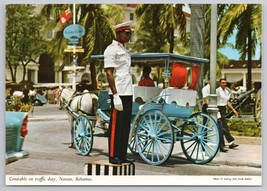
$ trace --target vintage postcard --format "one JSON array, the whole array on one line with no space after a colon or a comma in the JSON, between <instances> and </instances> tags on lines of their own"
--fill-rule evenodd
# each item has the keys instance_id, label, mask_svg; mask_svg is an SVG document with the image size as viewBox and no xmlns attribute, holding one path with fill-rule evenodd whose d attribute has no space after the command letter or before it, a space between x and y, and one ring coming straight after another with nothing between
<instances>
[{"instance_id":1,"label":"vintage postcard","mask_svg":"<svg viewBox=\"0 0 267 191\"><path fill-rule=\"evenodd\" d=\"M5 12L5 152L5 186L178 186L262 186L262 94L263 90L262 77L263 4L247 2L236 4L196 4L189 2L119 4L59 3L55 4L37 3L20 4L7 2L4 6Z\"/></svg>"}]
</instances>

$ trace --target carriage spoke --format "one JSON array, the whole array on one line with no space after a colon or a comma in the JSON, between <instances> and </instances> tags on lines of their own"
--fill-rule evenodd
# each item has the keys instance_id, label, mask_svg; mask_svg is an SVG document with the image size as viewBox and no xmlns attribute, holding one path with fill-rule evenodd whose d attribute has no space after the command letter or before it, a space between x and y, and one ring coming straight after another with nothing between
<instances>
[{"instance_id":1,"label":"carriage spoke","mask_svg":"<svg viewBox=\"0 0 267 191\"><path fill-rule=\"evenodd\" d=\"M163 128L166 127L166 126L168 122L166 120L157 131L157 133L161 131L162 131Z\"/></svg>"},{"instance_id":2,"label":"carriage spoke","mask_svg":"<svg viewBox=\"0 0 267 191\"><path fill-rule=\"evenodd\" d=\"M161 133L157 134L158 137L163 136L167 134L167 135L171 135L171 130L167 130L169 131L164 131Z\"/></svg>"},{"instance_id":3,"label":"carriage spoke","mask_svg":"<svg viewBox=\"0 0 267 191\"><path fill-rule=\"evenodd\" d=\"M167 151L168 151L168 147L162 142L158 140L157 139L157 143L160 147L161 146ZM162 150L161 149L161 151L162 151Z\"/></svg>"},{"instance_id":4,"label":"carriage spoke","mask_svg":"<svg viewBox=\"0 0 267 191\"><path fill-rule=\"evenodd\" d=\"M192 145L193 146L193 149L191 150L190 157L192 157L195 151L196 147L197 147L197 142L196 141L194 141L194 144ZM193 145L194 145L194 146Z\"/></svg>"},{"instance_id":5,"label":"carriage spoke","mask_svg":"<svg viewBox=\"0 0 267 191\"><path fill-rule=\"evenodd\" d=\"M146 153L146 157L148 157L148 155L150 152L152 146L152 140L149 140L149 142L145 145L144 149L142 150L145 151L147 147L148 147L148 149ZM148 147L149 146L149 147Z\"/></svg>"},{"instance_id":6,"label":"carriage spoke","mask_svg":"<svg viewBox=\"0 0 267 191\"><path fill-rule=\"evenodd\" d=\"M164 143L169 143L167 144L171 143L171 140L166 138L160 137L158 137L157 140L161 141L162 145Z\"/></svg>"}]
</instances>

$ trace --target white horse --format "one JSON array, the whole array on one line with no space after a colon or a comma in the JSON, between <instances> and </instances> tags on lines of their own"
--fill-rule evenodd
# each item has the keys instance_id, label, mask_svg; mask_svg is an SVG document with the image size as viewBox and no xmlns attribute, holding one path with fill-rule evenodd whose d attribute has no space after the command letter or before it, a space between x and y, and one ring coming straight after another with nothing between
<instances>
[{"instance_id":1,"label":"white horse","mask_svg":"<svg viewBox=\"0 0 267 191\"><path fill-rule=\"evenodd\" d=\"M82 114L91 115L95 115L98 104L98 97L94 94L86 90L85 91L81 93L75 91L75 90L68 88L64 88L66 89L63 89L59 97L59 109L61 109L65 106L67 105L76 113L80 115ZM69 122L71 127L71 143L69 146L70 148L73 147L73 125L74 119L73 114L72 116L69 110L67 113L69 118Z\"/></svg>"}]
</instances>

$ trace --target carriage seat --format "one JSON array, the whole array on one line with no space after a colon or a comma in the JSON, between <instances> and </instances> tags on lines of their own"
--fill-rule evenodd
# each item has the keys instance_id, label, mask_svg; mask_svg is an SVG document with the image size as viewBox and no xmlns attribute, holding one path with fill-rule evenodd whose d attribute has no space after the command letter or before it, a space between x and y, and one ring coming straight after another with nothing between
<instances>
[{"instance_id":1,"label":"carriage seat","mask_svg":"<svg viewBox=\"0 0 267 191\"><path fill-rule=\"evenodd\" d=\"M134 86L133 89L133 102L132 111L132 115L135 115L139 110L140 105L144 104L148 100L157 96L161 93L162 89L162 88L155 87L139 86Z\"/></svg>"},{"instance_id":2,"label":"carriage seat","mask_svg":"<svg viewBox=\"0 0 267 191\"><path fill-rule=\"evenodd\" d=\"M143 103L154 97L158 96L162 90L161 88L155 87L138 86L134 86L133 89L133 98L134 102L141 103Z\"/></svg>"},{"instance_id":3,"label":"carriage seat","mask_svg":"<svg viewBox=\"0 0 267 191\"><path fill-rule=\"evenodd\" d=\"M180 106L195 106L196 104L197 95L197 91L193 90L183 89L167 88L162 91L160 95L163 95L163 98L167 104L170 104L175 103ZM165 95L167 96L164 96Z\"/></svg>"},{"instance_id":4,"label":"carriage seat","mask_svg":"<svg viewBox=\"0 0 267 191\"><path fill-rule=\"evenodd\" d=\"M184 89L168 88L162 91L160 95L163 95L162 99L164 100L166 104L165 103L163 107L163 111L167 116L182 117L188 117L192 114L194 109L196 105L197 93L197 91L193 90Z\"/></svg>"}]
</instances>

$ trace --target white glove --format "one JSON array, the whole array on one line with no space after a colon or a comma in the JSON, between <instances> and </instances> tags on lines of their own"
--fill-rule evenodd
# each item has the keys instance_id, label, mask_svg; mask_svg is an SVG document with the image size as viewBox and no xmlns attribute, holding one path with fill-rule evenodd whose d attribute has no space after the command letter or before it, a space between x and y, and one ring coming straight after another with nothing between
<instances>
[{"instance_id":1,"label":"white glove","mask_svg":"<svg viewBox=\"0 0 267 191\"><path fill-rule=\"evenodd\" d=\"M119 111L122 111L123 109L123 107L122 102L118 94L117 93L113 95L113 100L115 109Z\"/></svg>"}]
</instances>

